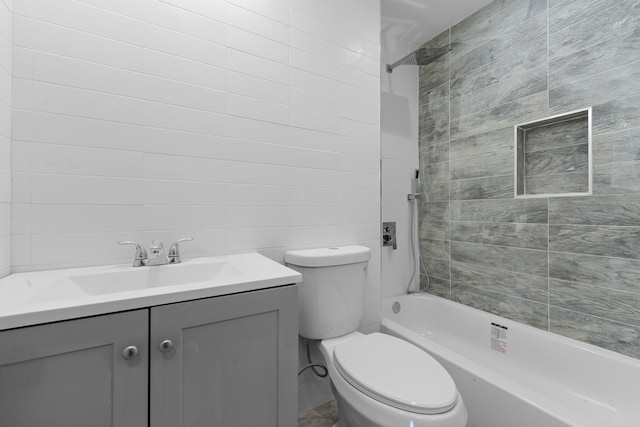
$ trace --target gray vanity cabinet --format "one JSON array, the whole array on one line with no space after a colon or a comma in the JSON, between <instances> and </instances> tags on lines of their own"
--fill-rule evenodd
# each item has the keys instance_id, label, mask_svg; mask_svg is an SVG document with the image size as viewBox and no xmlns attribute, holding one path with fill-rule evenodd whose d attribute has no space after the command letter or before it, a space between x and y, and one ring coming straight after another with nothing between
<instances>
[{"instance_id":1,"label":"gray vanity cabinet","mask_svg":"<svg viewBox=\"0 0 640 427\"><path fill-rule=\"evenodd\" d=\"M297 288L293 286L278 288L155 307L151 309L151 340L150 403L152 410L150 414L152 427L198 427L203 426L284 427L297 425Z\"/></svg>"},{"instance_id":2,"label":"gray vanity cabinet","mask_svg":"<svg viewBox=\"0 0 640 427\"><path fill-rule=\"evenodd\" d=\"M297 286L286 286L145 308L133 311L0 331L0 427L244 427L297 426Z\"/></svg>"},{"instance_id":3,"label":"gray vanity cabinet","mask_svg":"<svg viewBox=\"0 0 640 427\"><path fill-rule=\"evenodd\" d=\"M115 426L138 427L147 425L148 341L148 309L134 311L9 330L0 332L0 425L8 427L72 427L76 426L109 427ZM138 355L131 348L124 359L123 350L132 345L138 350Z\"/></svg>"}]
</instances>

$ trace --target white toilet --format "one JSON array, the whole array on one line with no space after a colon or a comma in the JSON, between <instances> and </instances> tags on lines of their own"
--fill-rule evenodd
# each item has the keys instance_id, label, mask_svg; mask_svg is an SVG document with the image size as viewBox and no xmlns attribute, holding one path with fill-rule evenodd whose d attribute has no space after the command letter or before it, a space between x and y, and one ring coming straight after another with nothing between
<instances>
[{"instance_id":1,"label":"white toilet","mask_svg":"<svg viewBox=\"0 0 640 427\"><path fill-rule=\"evenodd\" d=\"M450 375L433 357L412 344L388 335L377 333L367 335L357 332L363 313L367 266L370 255L370 249L359 245L286 252L285 263L304 277L299 290L299 335L311 339L321 340L320 348L326 362L339 411L339 421L334 427L364 426L369 427L465 427L467 423L467 410Z\"/></svg>"}]
</instances>

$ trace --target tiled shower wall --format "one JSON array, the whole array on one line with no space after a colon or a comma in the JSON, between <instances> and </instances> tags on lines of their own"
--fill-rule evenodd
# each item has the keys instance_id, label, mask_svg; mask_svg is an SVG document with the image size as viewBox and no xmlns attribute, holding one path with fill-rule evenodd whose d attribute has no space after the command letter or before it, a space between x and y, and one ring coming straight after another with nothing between
<instances>
[{"instance_id":1,"label":"tiled shower wall","mask_svg":"<svg viewBox=\"0 0 640 427\"><path fill-rule=\"evenodd\" d=\"M10 204L11 200L10 137L11 109L11 17L12 0L0 0L0 278L8 275L10 271Z\"/></svg>"},{"instance_id":2,"label":"tiled shower wall","mask_svg":"<svg viewBox=\"0 0 640 427\"><path fill-rule=\"evenodd\" d=\"M635 0L496 0L426 44L435 47L451 45L452 52L420 70L420 165L423 179L420 221L420 235L423 260L430 277L429 292L544 329L640 358L640 4ZM514 124L593 106L593 196L526 199L514 199ZM423 274L421 286L428 284Z\"/></svg>"}]
</instances>

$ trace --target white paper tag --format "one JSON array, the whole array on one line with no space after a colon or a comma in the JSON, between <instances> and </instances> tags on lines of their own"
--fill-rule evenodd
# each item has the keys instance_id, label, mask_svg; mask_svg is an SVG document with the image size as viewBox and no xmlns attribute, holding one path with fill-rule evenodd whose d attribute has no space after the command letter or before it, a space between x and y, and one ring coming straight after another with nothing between
<instances>
[{"instance_id":1,"label":"white paper tag","mask_svg":"<svg viewBox=\"0 0 640 427\"><path fill-rule=\"evenodd\" d=\"M502 353L506 353L507 347L507 333L508 327L492 322L491 325L491 348Z\"/></svg>"}]
</instances>

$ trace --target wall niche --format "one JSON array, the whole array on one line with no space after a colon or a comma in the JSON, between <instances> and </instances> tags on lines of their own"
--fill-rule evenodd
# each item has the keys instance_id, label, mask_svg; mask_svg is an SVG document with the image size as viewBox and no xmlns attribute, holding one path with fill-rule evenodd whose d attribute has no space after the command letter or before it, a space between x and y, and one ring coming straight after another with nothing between
<instances>
[{"instance_id":1,"label":"wall niche","mask_svg":"<svg viewBox=\"0 0 640 427\"><path fill-rule=\"evenodd\" d=\"M515 125L515 198L583 196L592 195L592 138L591 134L592 108L588 108Z\"/></svg>"}]
</instances>

